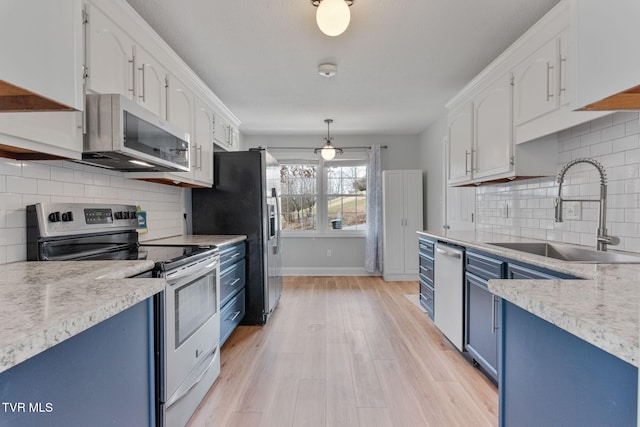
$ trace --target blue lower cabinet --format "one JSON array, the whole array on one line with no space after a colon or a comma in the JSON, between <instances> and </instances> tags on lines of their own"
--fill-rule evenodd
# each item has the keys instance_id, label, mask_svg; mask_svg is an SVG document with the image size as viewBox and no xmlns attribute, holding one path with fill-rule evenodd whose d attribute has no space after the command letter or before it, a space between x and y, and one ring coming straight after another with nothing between
<instances>
[{"instance_id":1,"label":"blue lower cabinet","mask_svg":"<svg viewBox=\"0 0 640 427\"><path fill-rule=\"evenodd\" d=\"M244 317L245 313L245 290L243 289L233 297L224 307L221 311L220 324L220 345L222 345Z\"/></svg>"},{"instance_id":2,"label":"blue lower cabinet","mask_svg":"<svg viewBox=\"0 0 640 427\"><path fill-rule=\"evenodd\" d=\"M150 298L33 357L0 374L0 426L155 426L153 395L154 384L153 339L153 306Z\"/></svg>"},{"instance_id":3,"label":"blue lower cabinet","mask_svg":"<svg viewBox=\"0 0 640 427\"><path fill-rule=\"evenodd\" d=\"M503 299L502 304L502 328L500 358L500 427L538 427L542 426L583 427L595 426L637 427L638 381L638 368L602 350Z\"/></svg>"}]
</instances>

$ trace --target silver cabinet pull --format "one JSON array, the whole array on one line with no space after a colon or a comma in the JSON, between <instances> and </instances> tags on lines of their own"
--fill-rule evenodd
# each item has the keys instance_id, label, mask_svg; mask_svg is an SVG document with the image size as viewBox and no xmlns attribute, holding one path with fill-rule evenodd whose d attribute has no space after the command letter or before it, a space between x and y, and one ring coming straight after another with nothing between
<instances>
[{"instance_id":1,"label":"silver cabinet pull","mask_svg":"<svg viewBox=\"0 0 640 427\"><path fill-rule=\"evenodd\" d=\"M496 295L492 295L492 334L495 334L497 329L499 329L499 325L496 324L497 316L497 310L499 299Z\"/></svg>"},{"instance_id":2,"label":"silver cabinet pull","mask_svg":"<svg viewBox=\"0 0 640 427\"><path fill-rule=\"evenodd\" d=\"M136 86L135 81L136 81L135 77L136 75L135 56L132 56L129 62L131 65L131 84L129 90L132 94L132 97L135 97L136 93Z\"/></svg>"},{"instance_id":3,"label":"silver cabinet pull","mask_svg":"<svg viewBox=\"0 0 640 427\"><path fill-rule=\"evenodd\" d=\"M202 170L202 145L198 145L196 149L197 155L197 168L198 170Z\"/></svg>"},{"instance_id":4,"label":"silver cabinet pull","mask_svg":"<svg viewBox=\"0 0 640 427\"><path fill-rule=\"evenodd\" d=\"M137 69L141 72L142 80L141 84L142 88L142 94L138 97L141 98L143 102L146 102L146 93L145 86L146 88L145 81L145 64L143 63L140 68Z\"/></svg>"},{"instance_id":5,"label":"silver cabinet pull","mask_svg":"<svg viewBox=\"0 0 640 427\"><path fill-rule=\"evenodd\" d=\"M567 61L567 57L562 57L561 55L560 59L559 68L560 84L559 89L560 93L564 92L566 91L566 87L563 87L563 78L562 80L563 64L565 64Z\"/></svg>"},{"instance_id":6,"label":"silver cabinet pull","mask_svg":"<svg viewBox=\"0 0 640 427\"><path fill-rule=\"evenodd\" d=\"M548 62L547 63L547 97L546 99L548 103L553 96L554 98L554 94L551 91L551 72L555 67Z\"/></svg>"},{"instance_id":7,"label":"silver cabinet pull","mask_svg":"<svg viewBox=\"0 0 640 427\"><path fill-rule=\"evenodd\" d=\"M227 318L226 321L230 321L231 322L235 321L236 318L240 315L241 311L235 311L233 315Z\"/></svg>"},{"instance_id":8,"label":"silver cabinet pull","mask_svg":"<svg viewBox=\"0 0 640 427\"><path fill-rule=\"evenodd\" d=\"M228 283L225 283L226 286L233 287L236 283L240 281L240 278L235 278L232 282Z\"/></svg>"},{"instance_id":9,"label":"silver cabinet pull","mask_svg":"<svg viewBox=\"0 0 640 427\"><path fill-rule=\"evenodd\" d=\"M469 169L468 160L469 157L471 153L467 150L465 150L465 175L468 175L470 171Z\"/></svg>"}]
</instances>

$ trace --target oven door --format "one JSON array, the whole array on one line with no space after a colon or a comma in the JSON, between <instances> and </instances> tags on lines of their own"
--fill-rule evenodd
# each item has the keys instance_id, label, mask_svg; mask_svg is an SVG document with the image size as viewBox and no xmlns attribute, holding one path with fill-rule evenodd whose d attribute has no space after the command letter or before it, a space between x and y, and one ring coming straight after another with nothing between
<instances>
[{"instance_id":1,"label":"oven door","mask_svg":"<svg viewBox=\"0 0 640 427\"><path fill-rule=\"evenodd\" d=\"M211 370L219 370L219 357L218 353L219 333L219 292L218 288L219 278L218 264L220 259L215 255L192 263L186 266L167 272L165 276L167 282L164 305L164 385L163 400L165 411L169 411L171 406L183 400L192 400L187 406L198 405L203 396L198 397L190 393L203 380L211 380ZM205 390L214 382L210 381Z\"/></svg>"}]
</instances>

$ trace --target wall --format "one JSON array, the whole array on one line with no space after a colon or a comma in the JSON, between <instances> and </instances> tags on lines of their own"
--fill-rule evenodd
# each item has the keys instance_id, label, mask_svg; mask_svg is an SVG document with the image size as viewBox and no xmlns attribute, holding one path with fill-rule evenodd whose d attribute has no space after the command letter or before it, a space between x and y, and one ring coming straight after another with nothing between
<instances>
[{"instance_id":1,"label":"wall","mask_svg":"<svg viewBox=\"0 0 640 427\"><path fill-rule=\"evenodd\" d=\"M440 230L445 222L444 215L444 204L445 200L444 196L444 141L447 131L447 122L446 113L444 110L441 118L426 129L420 136L420 167L423 171L423 186L424 192L423 201L424 223L425 229Z\"/></svg>"},{"instance_id":2,"label":"wall","mask_svg":"<svg viewBox=\"0 0 640 427\"><path fill-rule=\"evenodd\" d=\"M364 237L329 237L317 235L308 237L284 237L282 245L283 261L283 274L288 275L358 275L365 274L364 267ZM356 135L344 136L335 136L333 145L339 147L346 147L369 146L374 144L387 145L387 149L381 150L382 169L420 169L419 152L419 137L403 135ZM274 147L308 147L310 151L323 145L323 135L276 136L272 135L265 136L243 135L240 148L245 149L259 146ZM327 256L327 250L331 250L331 257ZM273 154L277 157L277 150L273 150Z\"/></svg>"},{"instance_id":3,"label":"wall","mask_svg":"<svg viewBox=\"0 0 640 427\"><path fill-rule=\"evenodd\" d=\"M558 133L558 147L559 151L558 170L568 161L583 157L591 157L601 162L607 171L608 191L607 227L610 235L621 237L621 243L613 249L640 252L640 133L639 112L619 112ZM554 176L532 180L478 187L476 194L478 218L477 228L511 235L594 246L598 215L598 203L582 203L581 220L567 220L567 209L574 204L566 203L564 211L565 221L561 223L554 223L554 200L559 189ZM599 198L599 173L590 165L577 165L570 169L563 186L563 197Z\"/></svg>"},{"instance_id":4,"label":"wall","mask_svg":"<svg viewBox=\"0 0 640 427\"><path fill-rule=\"evenodd\" d=\"M165 237L182 234L184 229L183 208L185 198L190 191L177 187L125 179L121 173L66 161L22 161L0 158L0 264L26 260L26 218L25 207L30 204L45 202L121 203L140 205L147 213L149 232L140 236L141 240Z\"/></svg>"}]
</instances>

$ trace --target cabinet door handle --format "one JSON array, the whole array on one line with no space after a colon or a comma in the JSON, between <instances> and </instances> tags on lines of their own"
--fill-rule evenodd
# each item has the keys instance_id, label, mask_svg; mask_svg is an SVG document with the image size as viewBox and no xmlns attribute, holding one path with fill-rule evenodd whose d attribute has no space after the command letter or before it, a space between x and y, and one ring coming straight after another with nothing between
<instances>
[{"instance_id":1,"label":"cabinet door handle","mask_svg":"<svg viewBox=\"0 0 640 427\"><path fill-rule=\"evenodd\" d=\"M499 297L495 296L497 295L492 295L492 331L491 329L492 334L495 334L497 329L499 329L499 325L496 325L497 315L497 310Z\"/></svg>"},{"instance_id":2,"label":"cabinet door handle","mask_svg":"<svg viewBox=\"0 0 640 427\"><path fill-rule=\"evenodd\" d=\"M235 311L233 315L227 318L226 321L230 321L232 322L240 315L241 311Z\"/></svg>"},{"instance_id":3,"label":"cabinet door handle","mask_svg":"<svg viewBox=\"0 0 640 427\"><path fill-rule=\"evenodd\" d=\"M138 97L141 98L143 102L146 102L146 93L145 86L146 88L145 81L145 64L143 63L140 68L137 69L141 72L141 78L142 94Z\"/></svg>"},{"instance_id":4,"label":"cabinet door handle","mask_svg":"<svg viewBox=\"0 0 640 427\"><path fill-rule=\"evenodd\" d=\"M130 93L131 91L132 97L135 97L136 93L136 86L135 81L136 81L135 77L136 75L135 56L132 56L129 62L131 65L131 84L129 90Z\"/></svg>"},{"instance_id":5,"label":"cabinet door handle","mask_svg":"<svg viewBox=\"0 0 640 427\"><path fill-rule=\"evenodd\" d=\"M202 145L198 145L196 150L197 154L197 168L198 170L202 170Z\"/></svg>"},{"instance_id":6,"label":"cabinet door handle","mask_svg":"<svg viewBox=\"0 0 640 427\"><path fill-rule=\"evenodd\" d=\"M471 153L467 150L465 150L465 175L468 175L470 171L469 169L468 160Z\"/></svg>"},{"instance_id":7,"label":"cabinet door handle","mask_svg":"<svg viewBox=\"0 0 640 427\"><path fill-rule=\"evenodd\" d=\"M547 97L546 99L548 103L553 96L554 98L554 94L551 91L551 73L554 68L555 67L548 62L547 63Z\"/></svg>"},{"instance_id":8,"label":"cabinet door handle","mask_svg":"<svg viewBox=\"0 0 640 427\"><path fill-rule=\"evenodd\" d=\"M566 82L566 77L563 81L563 64L566 64L567 60L567 57L562 57L561 55L559 65L559 73L560 79L559 92L561 93L566 91L566 87L563 87L563 82Z\"/></svg>"},{"instance_id":9,"label":"cabinet door handle","mask_svg":"<svg viewBox=\"0 0 640 427\"><path fill-rule=\"evenodd\" d=\"M226 286L233 287L236 283L240 281L240 278L235 278L232 282L228 283L226 283Z\"/></svg>"}]
</instances>

